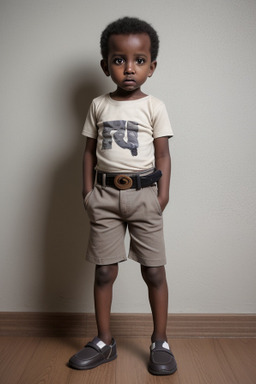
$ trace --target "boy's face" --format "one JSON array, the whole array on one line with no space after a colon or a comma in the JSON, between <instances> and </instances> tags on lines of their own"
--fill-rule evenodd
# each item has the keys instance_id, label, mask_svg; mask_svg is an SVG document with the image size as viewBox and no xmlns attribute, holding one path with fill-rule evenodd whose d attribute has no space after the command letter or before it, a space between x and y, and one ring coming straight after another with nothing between
<instances>
[{"instance_id":1,"label":"boy's face","mask_svg":"<svg viewBox=\"0 0 256 384\"><path fill-rule=\"evenodd\" d=\"M135 97L142 97L143 94L140 89L141 85L146 81L148 77L151 77L156 67L156 61L151 62L151 54L150 50L151 46L151 42L149 36L143 33L144 34L116 35L111 35L109 39L109 53L107 61L103 60L101 62L102 69L107 76L111 76L112 79L117 86L116 94L124 97L132 94Z\"/></svg>"}]
</instances>

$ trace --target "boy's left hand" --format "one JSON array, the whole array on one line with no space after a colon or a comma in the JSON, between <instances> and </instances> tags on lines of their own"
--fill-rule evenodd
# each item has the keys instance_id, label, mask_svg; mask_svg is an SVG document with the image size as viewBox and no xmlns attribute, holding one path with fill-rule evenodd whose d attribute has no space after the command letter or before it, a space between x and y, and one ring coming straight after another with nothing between
<instances>
[{"instance_id":1,"label":"boy's left hand","mask_svg":"<svg viewBox=\"0 0 256 384\"><path fill-rule=\"evenodd\" d=\"M169 196L167 199L160 196L158 196L159 203L162 211L163 212L167 205L169 201Z\"/></svg>"}]
</instances>

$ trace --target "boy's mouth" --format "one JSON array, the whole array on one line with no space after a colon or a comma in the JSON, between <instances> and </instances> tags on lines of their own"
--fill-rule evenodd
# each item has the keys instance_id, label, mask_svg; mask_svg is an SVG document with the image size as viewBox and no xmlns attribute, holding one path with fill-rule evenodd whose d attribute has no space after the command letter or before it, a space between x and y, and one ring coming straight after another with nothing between
<instances>
[{"instance_id":1,"label":"boy's mouth","mask_svg":"<svg viewBox=\"0 0 256 384\"><path fill-rule=\"evenodd\" d=\"M124 81L125 84L134 84L137 82L132 78L125 78Z\"/></svg>"}]
</instances>

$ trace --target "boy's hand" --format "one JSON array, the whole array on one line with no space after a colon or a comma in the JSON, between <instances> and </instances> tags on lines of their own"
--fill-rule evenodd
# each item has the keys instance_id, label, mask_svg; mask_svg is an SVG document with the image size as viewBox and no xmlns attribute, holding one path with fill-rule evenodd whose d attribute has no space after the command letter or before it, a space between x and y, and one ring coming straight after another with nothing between
<instances>
[{"instance_id":1,"label":"boy's hand","mask_svg":"<svg viewBox=\"0 0 256 384\"><path fill-rule=\"evenodd\" d=\"M168 198L164 198L158 195L158 198L159 202L162 212L163 212L169 201L169 196Z\"/></svg>"},{"instance_id":2,"label":"boy's hand","mask_svg":"<svg viewBox=\"0 0 256 384\"><path fill-rule=\"evenodd\" d=\"M83 201L87 195L93 190L91 189L87 191L83 191L82 193Z\"/></svg>"}]
</instances>

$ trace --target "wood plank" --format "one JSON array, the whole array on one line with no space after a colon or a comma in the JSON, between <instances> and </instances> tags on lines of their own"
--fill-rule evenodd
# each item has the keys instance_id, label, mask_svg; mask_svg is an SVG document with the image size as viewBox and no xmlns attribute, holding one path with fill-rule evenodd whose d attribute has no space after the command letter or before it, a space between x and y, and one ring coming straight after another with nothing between
<instances>
[{"instance_id":1,"label":"wood plank","mask_svg":"<svg viewBox=\"0 0 256 384\"><path fill-rule=\"evenodd\" d=\"M8 384L20 384L20 379L24 371L26 366L28 366L31 359L37 347L40 342L40 338L27 338L1 337L0 342L0 352L1 356L0 361L1 361L0 368L0 379L1 383Z\"/></svg>"},{"instance_id":2,"label":"wood plank","mask_svg":"<svg viewBox=\"0 0 256 384\"><path fill-rule=\"evenodd\" d=\"M0 312L0 336L46 336L79 337L93 337L96 333L96 327L94 314L64 313L12 313ZM222 314L169 314L168 319L167 333L170 338L187 337L256 337L256 315ZM127 337L131 336L138 337L148 337L152 331L152 318L151 314L111 314L111 325L114 336Z\"/></svg>"},{"instance_id":3,"label":"wood plank","mask_svg":"<svg viewBox=\"0 0 256 384\"><path fill-rule=\"evenodd\" d=\"M154 384L254 384L256 375L256 339L196 338L184 339L178 338L169 340L173 352L176 358L179 370L173 375L160 377L150 375L147 370L149 355L150 337L117 337L117 346L118 356L116 360L89 371L79 371L71 369L66 365L70 356L77 352L90 339L78 338L53 338L44 337L40 338L28 337L0 337L0 344L1 361L0 368L0 382L4 384L82 384L86 383L95 384L139 384L143 383Z\"/></svg>"},{"instance_id":4,"label":"wood plank","mask_svg":"<svg viewBox=\"0 0 256 384\"><path fill-rule=\"evenodd\" d=\"M172 341L172 348L177 360L179 377L181 383L198 384L236 384L235 378L229 366L224 363L225 370L220 369L221 360L220 355L216 353L215 343L215 339L177 339Z\"/></svg>"},{"instance_id":5,"label":"wood plank","mask_svg":"<svg viewBox=\"0 0 256 384\"><path fill-rule=\"evenodd\" d=\"M217 339L216 342L221 350L223 355L226 362L225 367L229 366L232 371L236 381L233 383L238 383L255 384L256 380L256 339L241 339L239 343L237 343L232 339ZM224 362L221 360L220 364Z\"/></svg>"},{"instance_id":6,"label":"wood plank","mask_svg":"<svg viewBox=\"0 0 256 384\"><path fill-rule=\"evenodd\" d=\"M57 372L63 375L60 374L60 380L68 373L64 372L65 366L63 360L63 369L59 372L58 365L58 361L60 357L60 352L61 350L58 339L45 337L40 339L40 342L35 351L29 363L23 373L19 381L19 384L32 384L54 382L53 380L56 376Z\"/></svg>"}]
</instances>

